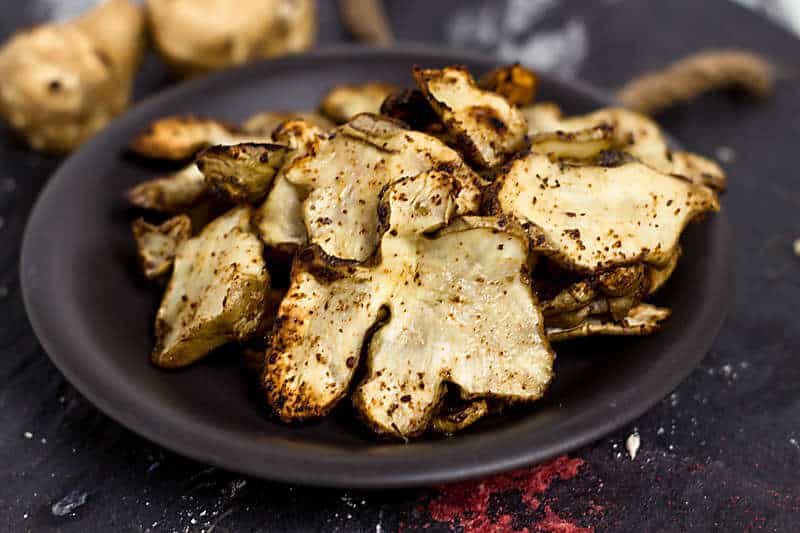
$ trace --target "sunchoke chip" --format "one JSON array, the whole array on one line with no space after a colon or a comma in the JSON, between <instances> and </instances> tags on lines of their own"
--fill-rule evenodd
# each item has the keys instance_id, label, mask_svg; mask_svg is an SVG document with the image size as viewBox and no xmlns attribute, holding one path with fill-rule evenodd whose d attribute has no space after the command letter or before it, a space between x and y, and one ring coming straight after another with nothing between
<instances>
[{"instance_id":1,"label":"sunchoke chip","mask_svg":"<svg viewBox=\"0 0 800 533\"><path fill-rule=\"evenodd\" d=\"M344 85L335 87L326 94L320 105L320 112L338 125L347 122L357 115L363 113L369 113L378 114L385 99L400 89L390 84L375 82L369 82L359 85Z\"/></svg>"},{"instance_id":2,"label":"sunchoke chip","mask_svg":"<svg viewBox=\"0 0 800 533\"><path fill-rule=\"evenodd\" d=\"M675 252L681 232L692 219L705 212L720 210L715 192L704 186L694 184L682 178L663 174L643 164L633 162L614 167L590 166L572 166L552 161L545 155L532 153L513 162L507 172L497 178L490 203L495 212L511 215L527 228L535 248L565 268L582 272L595 272L614 267L644 262L659 266L667 265Z\"/></svg>"},{"instance_id":3,"label":"sunchoke chip","mask_svg":"<svg viewBox=\"0 0 800 533\"><path fill-rule=\"evenodd\" d=\"M525 147L528 127L524 116L503 97L493 92L480 89L471 75L466 69L457 67L448 67L441 70L429 70L415 69L413 73L419 87L459 148L472 162L483 168L491 168L503 164L508 157Z\"/></svg>"},{"instance_id":4,"label":"sunchoke chip","mask_svg":"<svg viewBox=\"0 0 800 533\"><path fill-rule=\"evenodd\" d=\"M174 173L142 182L127 190L125 194L130 204L136 207L167 213L181 213L197 205L207 198L209 190L205 182L205 177L193 161L191 164Z\"/></svg>"},{"instance_id":5,"label":"sunchoke chip","mask_svg":"<svg viewBox=\"0 0 800 533\"><path fill-rule=\"evenodd\" d=\"M290 253L307 242L307 235L303 219L302 204L304 198L301 189L286 179L285 174L291 163L317 151L325 136L321 129L303 120L293 120L284 123L275 130L272 135L273 142L286 146L291 150L286 157L286 162L274 178L272 187L263 203L256 209L255 220L260 237L268 246Z\"/></svg>"},{"instance_id":6,"label":"sunchoke chip","mask_svg":"<svg viewBox=\"0 0 800 533\"><path fill-rule=\"evenodd\" d=\"M158 279L167 274L171 268L178 248L185 241L191 237L191 219L185 215L179 215L166 221L160 225L149 224L142 218L137 219L132 225L132 231L137 244L137 249L141 268L146 278L153 280Z\"/></svg>"},{"instance_id":7,"label":"sunchoke chip","mask_svg":"<svg viewBox=\"0 0 800 533\"><path fill-rule=\"evenodd\" d=\"M310 125L315 126L323 130L332 129L335 125L330 120L318 113L310 111L265 111L256 114L248 118L241 127L246 133L269 136L279 127L284 123L290 121L301 120Z\"/></svg>"},{"instance_id":8,"label":"sunchoke chip","mask_svg":"<svg viewBox=\"0 0 800 533\"><path fill-rule=\"evenodd\" d=\"M511 104L515 106L522 106L531 104L535 97L538 84L538 78L536 74L518 64L513 64L490 71L481 77L478 84L481 89L491 91L501 95Z\"/></svg>"},{"instance_id":9,"label":"sunchoke chip","mask_svg":"<svg viewBox=\"0 0 800 533\"><path fill-rule=\"evenodd\" d=\"M552 378L553 353L545 337L541 313L525 272L528 268L528 246L523 237L492 229L485 218L465 217L448 224L456 212L458 180L448 173L434 170L403 179L388 189L381 204L386 227L376 265L364 266L330 260L312 248L300 253L294 268L291 286L280 308L267 357L264 380L270 404L285 421L325 415L347 392L362 353L366 353L365 377L354 390L352 400L362 416L375 431L404 439L423 433L437 409L448 382L460 388L463 399L494 397L512 403L539 399Z\"/></svg>"},{"instance_id":10,"label":"sunchoke chip","mask_svg":"<svg viewBox=\"0 0 800 533\"><path fill-rule=\"evenodd\" d=\"M60 24L47 24L16 34L0 51L0 114L33 149L57 153L69 152L93 135L128 106L133 78L144 49L144 18L140 8L125 0L110 0L82 17Z\"/></svg>"},{"instance_id":11,"label":"sunchoke chip","mask_svg":"<svg viewBox=\"0 0 800 533\"><path fill-rule=\"evenodd\" d=\"M270 278L263 257L263 246L250 227L251 208L243 206L231 210L207 225L199 235L185 242L178 248L171 277L156 317L156 345L151 357L154 363L165 368L174 368L189 365L218 347L229 342L246 340L263 328Z\"/></svg>"},{"instance_id":12,"label":"sunchoke chip","mask_svg":"<svg viewBox=\"0 0 800 533\"><path fill-rule=\"evenodd\" d=\"M145 0L152 37L160 54L179 74L192 76L261 58L302 51L310 47L314 39L317 27L314 0Z\"/></svg>"},{"instance_id":13,"label":"sunchoke chip","mask_svg":"<svg viewBox=\"0 0 800 533\"><path fill-rule=\"evenodd\" d=\"M726 177L723 171L715 162L692 153L671 150L658 125L652 120L644 115L622 108L607 108L582 116L564 117L559 107L552 103L542 103L521 109L528 123L528 131L534 143L539 136L556 133L560 134L582 132L581 136L584 140L588 135L585 130L594 131L598 129L608 129L607 145L603 149L612 148L625 151L637 158L643 163L663 173L681 175L696 183L721 191L726 188Z\"/></svg>"},{"instance_id":14,"label":"sunchoke chip","mask_svg":"<svg viewBox=\"0 0 800 533\"><path fill-rule=\"evenodd\" d=\"M633 336L640 336L652 334L660 329L660 323L668 318L672 312L668 309L657 307L650 304L640 304L630 309L623 319L615 320L610 317L603 317L597 316L589 317L578 325L567 327L546 327L547 337L551 342L555 342L596 335Z\"/></svg>"},{"instance_id":15,"label":"sunchoke chip","mask_svg":"<svg viewBox=\"0 0 800 533\"><path fill-rule=\"evenodd\" d=\"M270 132L263 134L256 134L243 131L236 127L221 121L190 116L170 116L155 121L143 132L135 137L129 146L132 151L142 156L155 159L184 160L194 157L201 150L214 145L231 145L252 142L267 142Z\"/></svg>"},{"instance_id":16,"label":"sunchoke chip","mask_svg":"<svg viewBox=\"0 0 800 533\"><path fill-rule=\"evenodd\" d=\"M230 146L214 146L201 153L196 160L196 165L205 178L206 185L219 196L234 203L253 203L263 198L269 189L277 172L282 168L291 149L286 146L274 144L265 144L246 143Z\"/></svg>"}]
</instances>

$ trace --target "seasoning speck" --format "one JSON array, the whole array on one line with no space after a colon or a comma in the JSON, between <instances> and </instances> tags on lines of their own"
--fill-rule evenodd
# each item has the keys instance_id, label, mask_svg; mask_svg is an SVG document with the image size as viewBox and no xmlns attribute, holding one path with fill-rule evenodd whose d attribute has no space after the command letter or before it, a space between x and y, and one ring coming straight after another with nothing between
<instances>
[{"instance_id":1,"label":"seasoning speck","mask_svg":"<svg viewBox=\"0 0 800 533\"><path fill-rule=\"evenodd\" d=\"M626 443L626 447L631 458L631 460L635 460L638 451L641 443L640 437L638 433L633 433L628 436Z\"/></svg>"}]
</instances>

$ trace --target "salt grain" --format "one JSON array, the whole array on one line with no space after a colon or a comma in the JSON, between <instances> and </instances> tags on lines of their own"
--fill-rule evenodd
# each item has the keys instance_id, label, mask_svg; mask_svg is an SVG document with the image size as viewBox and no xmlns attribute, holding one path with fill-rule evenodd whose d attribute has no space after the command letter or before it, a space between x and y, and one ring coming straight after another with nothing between
<instances>
[{"instance_id":1,"label":"salt grain","mask_svg":"<svg viewBox=\"0 0 800 533\"><path fill-rule=\"evenodd\" d=\"M631 458L631 460L635 460L638 451L641 443L640 437L638 433L633 433L628 436L626 443L626 447Z\"/></svg>"}]
</instances>

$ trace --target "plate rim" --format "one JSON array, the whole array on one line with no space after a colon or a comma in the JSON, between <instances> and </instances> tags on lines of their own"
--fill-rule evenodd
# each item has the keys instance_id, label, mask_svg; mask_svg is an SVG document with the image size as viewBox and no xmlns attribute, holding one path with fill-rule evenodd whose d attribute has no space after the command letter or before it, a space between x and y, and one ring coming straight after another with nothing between
<instances>
[{"instance_id":1,"label":"plate rim","mask_svg":"<svg viewBox=\"0 0 800 533\"><path fill-rule=\"evenodd\" d=\"M214 435L203 434L205 445L198 448L198 441L183 435L176 440L175 431L163 431L141 412L130 411L114 400L114 395L98 389L92 378L82 373L49 332L48 319L36 304L35 267L32 263L37 245L32 236L46 220L45 204L60 180L67 176L70 166L93 150L105 135L111 135L141 114L154 110L184 93L191 93L197 89L225 82L230 76L245 75L251 71L280 69L284 66L303 62L345 58L352 59L387 56L398 58L412 56L432 62L471 62L492 65L502 65L502 59L493 56L439 47L413 45L387 48L352 45L339 45L302 54L251 63L215 73L207 77L186 81L144 98L63 162L39 193L26 222L21 250L20 277L24 308L35 334L49 358L70 383L96 407L116 422L148 440L186 457L231 471L272 480L315 486L346 488L401 488L471 479L530 465L576 449L609 434L642 415L686 379L708 352L725 320L734 287L734 266L732 260L723 261L724 269L717 284L724 289L714 292L715 304L723 307L704 322L706 335L697 340L699 347L693 350L691 361L674 368L666 379L651 384L647 391L639 393L637 404L611 407L611 413L601 422L548 445L535 447L511 455L497 454L455 465L448 458L429 470L395 468L390 474L376 467L345 474L342 469L324 469L324 461L317 461L317 470L297 468L306 459L273 453L271 461L250 466L234 456L219 454L220 446L225 442ZM717 253L727 259L732 259L731 232L725 209L706 222L714 225ZM580 81L568 80L549 74L543 74L548 80L599 101L613 101L605 92ZM481 447L473 444L474 451L479 454Z\"/></svg>"}]
</instances>

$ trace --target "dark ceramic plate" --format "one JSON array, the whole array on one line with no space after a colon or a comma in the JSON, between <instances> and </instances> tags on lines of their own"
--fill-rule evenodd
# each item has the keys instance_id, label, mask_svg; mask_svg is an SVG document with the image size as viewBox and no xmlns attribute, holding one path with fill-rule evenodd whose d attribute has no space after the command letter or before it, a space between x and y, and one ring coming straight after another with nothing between
<instances>
[{"instance_id":1,"label":"dark ceramic plate","mask_svg":"<svg viewBox=\"0 0 800 533\"><path fill-rule=\"evenodd\" d=\"M181 85L144 102L92 140L61 167L40 196L29 221L23 245L21 275L26 307L39 340L61 371L92 402L116 420L157 443L198 460L251 475L306 484L352 487L391 487L436 483L489 474L537 462L586 444L633 420L672 390L705 355L719 329L731 297L732 275L728 229L723 212L686 231L682 264L659 299L675 311L663 333L647 338L597 339L559 345L555 383L542 401L504 416L486 420L454 438L400 444L376 440L357 423L346 405L324 420L292 428L273 419L237 359L224 352L183 371L166 372L151 365L147 356L152 347L152 321L160 295L139 280L129 226L131 216L122 199L122 190L164 169L148 168L125 155L125 146L134 134L158 117L179 113L199 114L236 121L263 109L312 109L326 90L336 84L381 80L408 86L412 65L437 66L460 63L479 74L495 66L495 60L456 53L415 49L384 51L346 48L251 65ZM591 89L543 76L539 98L556 100L569 112L585 112L609 102Z\"/></svg>"}]
</instances>

